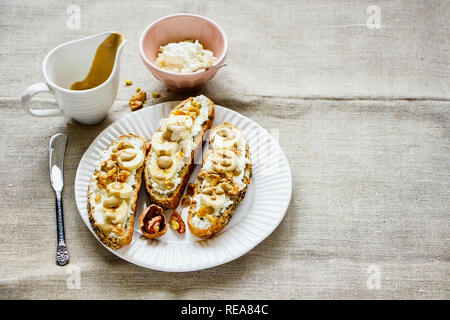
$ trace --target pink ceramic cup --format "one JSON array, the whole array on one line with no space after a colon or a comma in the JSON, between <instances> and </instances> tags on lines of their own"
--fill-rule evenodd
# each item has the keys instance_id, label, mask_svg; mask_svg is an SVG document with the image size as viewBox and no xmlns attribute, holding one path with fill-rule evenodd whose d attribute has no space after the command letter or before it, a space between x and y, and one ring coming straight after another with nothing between
<instances>
[{"instance_id":1,"label":"pink ceramic cup","mask_svg":"<svg viewBox=\"0 0 450 320\"><path fill-rule=\"evenodd\" d=\"M155 78L165 83L170 90L178 92L192 92L199 89L210 79L214 77L219 67L223 65L228 51L228 42L225 34L221 27L209 19L198 15L190 14L175 14L158 19L147 27L141 34L139 45L140 55L146 67L148 68ZM169 72L161 69L154 64L157 57L160 46L173 42L188 40L197 40L207 49L212 51L217 59L216 63L209 70L191 73L179 73Z\"/></svg>"}]
</instances>

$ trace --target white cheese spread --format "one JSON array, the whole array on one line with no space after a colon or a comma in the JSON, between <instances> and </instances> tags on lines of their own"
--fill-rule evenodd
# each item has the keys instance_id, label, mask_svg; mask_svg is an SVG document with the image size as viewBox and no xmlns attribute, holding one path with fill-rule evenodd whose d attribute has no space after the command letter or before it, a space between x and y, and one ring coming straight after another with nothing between
<instances>
[{"instance_id":1,"label":"white cheese spread","mask_svg":"<svg viewBox=\"0 0 450 320\"><path fill-rule=\"evenodd\" d=\"M160 47L158 56L155 63L158 67L166 71L178 73L189 73L202 71L207 67L213 65L217 60L212 51L204 49L202 45L196 39L195 42L187 40L189 41L183 41L176 43L171 43Z\"/></svg>"}]
</instances>

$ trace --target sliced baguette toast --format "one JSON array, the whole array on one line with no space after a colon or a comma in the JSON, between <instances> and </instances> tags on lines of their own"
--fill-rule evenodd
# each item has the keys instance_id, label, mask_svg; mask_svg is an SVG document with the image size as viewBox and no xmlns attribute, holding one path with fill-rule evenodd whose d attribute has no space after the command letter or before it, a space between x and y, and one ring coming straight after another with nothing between
<instances>
[{"instance_id":1,"label":"sliced baguette toast","mask_svg":"<svg viewBox=\"0 0 450 320\"><path fill-rule=\"evenodd\" d=\"M205 132L211 128L214 117L214 103L206 97L202 95L196 97L192 97L185 100L172 109L168 117L161 121L161 127L154 135L151 141L151 148L146 157L145 162L144 176L146 189L152 202L166 209L175 209L178 205L180 201L184 190L194 167L194 156L202 147Z\"/></svg>"},{"instance_id":2,"label":"sliced baguette toast","mask_svg":"<svg viewBox=\"0 0 450 320\"><path fill-rule=\"evenodd\" d=\"M194 193L189 209L187 222L190 230L196 236L200 238L207 239L212 237L222 230L229 222L246 193L252 174L252 168L250 152L248 144L241 130L229 123L225 123L216 127L211 130L209 148L205 153L203 161L203 166L198 176L195 186Z\"/></svg>"},{"instance_id":3,"label":"sliced baguette toast","mask_svg":"<svg viewBox=\"0 0 450 320\"><path fill-rule=\"evenodd\" d=\"M136 205L141 184L142 171L145 157L144 138L134 134L129 134L120 137L111 143L101 155L89 185L87 197L87 206L90 224L100 240L106 245L111 248L118 249L130 243L132 239Z\"/></svg>"}]
</instances>

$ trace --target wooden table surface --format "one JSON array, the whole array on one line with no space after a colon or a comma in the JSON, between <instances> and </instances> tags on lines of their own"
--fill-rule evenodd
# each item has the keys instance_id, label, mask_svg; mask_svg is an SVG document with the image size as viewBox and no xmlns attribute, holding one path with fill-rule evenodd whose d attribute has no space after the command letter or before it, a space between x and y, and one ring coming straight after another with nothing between
<instances>
[{"instance_id":1,"label":"wooden table surface","mask_svg":"<svg viewBox=\"0 0 450 320\"><path fill-rule=\"evenodd\" d=\"M450 298L449 263L450 85L449 3L445 1L377 1L375 9L371 1L150 1L46 1L0 1L0 72L2 79L0 89L0 177L0 299L101 298L189 299L234 298L297 299ZM186 96L169 92L145 69L138 55L138 38L145 26L159 17L176 12L197 13L211 18L223 27L229 38L230 50L226 66L201 92L217 103L241 113L277 135L291 166L293 181L292 199L284 220L270 236L248 254L222 266L190 273L166 273L144 269L121 260L103 248L82 222L74 201L74 177L80 159L94 138L111 123L130 112L127 103L136 86L163 94L161 98L148 100L145 107L161 102L182 99ZM122 59L121 79L133 79L132 87L121 86L117 99L107 118L96 126L83 126L64 118L34 118L20 110L20 94L29 85L43 80L41 65L45 54L57 44L107 30L120 31L128 40ZM53 192L48 178L48 145L50 137L57 132L68 132L69 140L65 161L64 205L66 233L71 259L69 266L59 268L54 262L56 239ZM56 105L51 95L39 95L33 101L38 109ZM380 11L380 28L369 28L370 17ZM73 20L78 11L80 20L79 30Z\"/></svg>"}]
</instances>

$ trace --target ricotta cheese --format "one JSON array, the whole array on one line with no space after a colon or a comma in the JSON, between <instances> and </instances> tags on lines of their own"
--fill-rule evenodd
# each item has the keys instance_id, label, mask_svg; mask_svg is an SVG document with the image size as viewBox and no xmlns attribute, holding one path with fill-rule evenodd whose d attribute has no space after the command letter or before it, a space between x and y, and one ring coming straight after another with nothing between
<instances>
[{"instance_id":1,"label":"ricotta cheese","mask_svg":"<svg viewBox=\"0 0 450 320\"><path fill-rule=\"evenodd\" d=\"M204 49L202 45L197 40L193 41L188 40L175 43L171 43L160 47L158 56L155 63L158 67L166 71L178 73L189 73L203 71L206 67L211 66L215 63L217 59L214 55L212 51Z\"/></svg>"}]
</instances>

